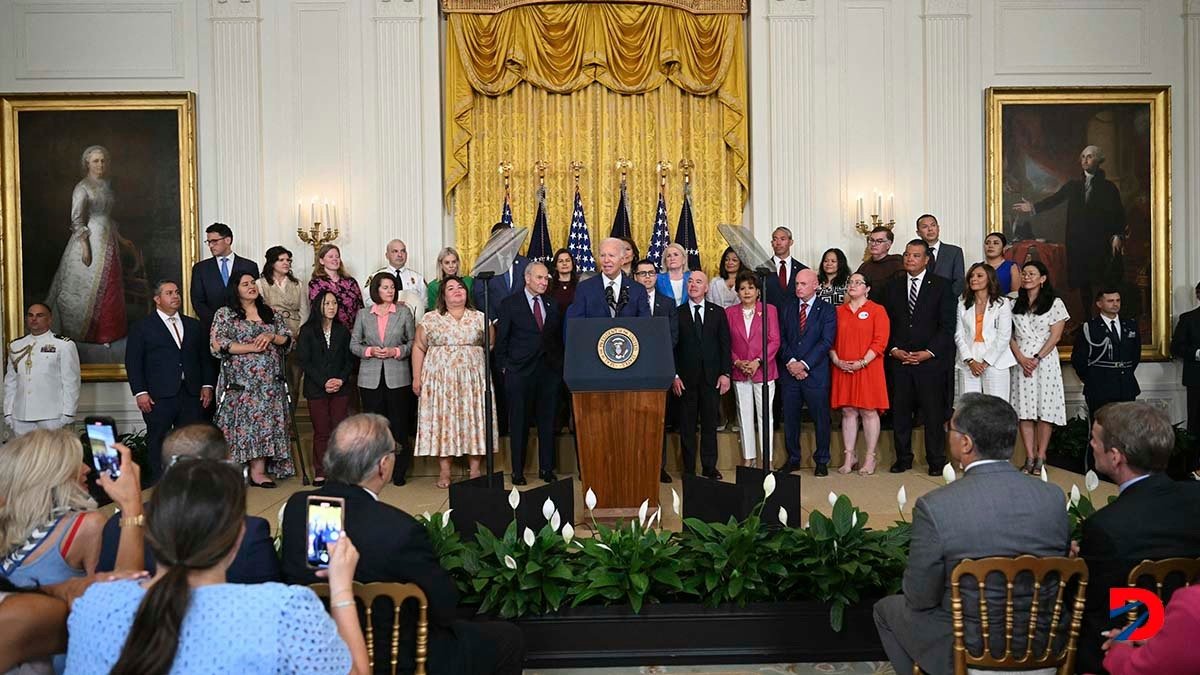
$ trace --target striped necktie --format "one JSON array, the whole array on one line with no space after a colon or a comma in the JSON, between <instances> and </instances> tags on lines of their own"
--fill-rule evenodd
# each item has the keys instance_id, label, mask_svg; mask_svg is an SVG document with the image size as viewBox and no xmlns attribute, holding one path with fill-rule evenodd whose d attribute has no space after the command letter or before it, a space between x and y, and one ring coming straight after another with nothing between
<instances>
[{"instance_id":1,"label":"striped necktie","mask_svg":"<svg viewBox=\"0 0 1200 675\"><path fill-rule=\"evenodd\" d=\"M911 283L908 298L908 306L910 315L914 312L918 294L918 278L914 277L911 277Z\"/></svg>"}]
</instances>

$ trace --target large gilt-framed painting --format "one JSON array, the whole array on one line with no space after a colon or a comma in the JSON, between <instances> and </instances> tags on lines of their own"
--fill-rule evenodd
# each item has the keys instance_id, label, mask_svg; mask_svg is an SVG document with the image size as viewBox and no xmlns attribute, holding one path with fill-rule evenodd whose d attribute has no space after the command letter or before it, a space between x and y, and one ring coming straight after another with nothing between
<instances>
[{"instance_id":1,"label":"large gilt-framed painting","mask_svg":"<svg viewBox=\"0 0 1200 675\"><path fill-rule=\"evenodd\" d=\"M1143 359L1160 360L1169 358L1170 302L1170 111L1169 86L1145 87L992 87L986 91L987 158L986 189L988 232L1003 232L1009 242L1006 257L1018 263L1038 259L1047 266L1055 293L1062 298L1071 316L1060 342L1060 354L1067 359L1080 324L1098 313L1093 295L1107 287L1121 290L1122 316L1139 321Z\"/></svg>"},{"instance_id":2,"label":"large gilt-framed painting","mask_svg":"<svg viewBox=\"0 0 1200 675\"><path fill-rule=\"evenodd\" d=\"M125 342L130 324L153 312L153 285L160 279L178 280L187 299L190 267L198 255L194 93L36 94L0 94L0 162L0 214L3 220L4 346L24 333L24 309L33 302L45 303L52 311L52 331L77 343L84 381L125 380Z\"/></svg>"}]
</instances>

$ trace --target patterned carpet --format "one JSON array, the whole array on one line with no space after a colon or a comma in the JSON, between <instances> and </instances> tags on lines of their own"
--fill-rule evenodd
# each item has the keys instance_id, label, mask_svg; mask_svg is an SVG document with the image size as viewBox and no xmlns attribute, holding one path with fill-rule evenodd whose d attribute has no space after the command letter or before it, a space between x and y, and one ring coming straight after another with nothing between
<instances>
[{"instance_id":1,"label":"patterned carpet","mask_svg":"<svg viewBox=\"0 0 1200 675\"><path fill-rule=\"evenodd\" d=\"M526 670L526 675L648 675L667 674L740 675L763 674L788 675L895 675L893 668L887 662L866 662L846 663L763 664L739 665L671 666L649 666L621 668L559 669Z\"/></svg>"}]
</instances>

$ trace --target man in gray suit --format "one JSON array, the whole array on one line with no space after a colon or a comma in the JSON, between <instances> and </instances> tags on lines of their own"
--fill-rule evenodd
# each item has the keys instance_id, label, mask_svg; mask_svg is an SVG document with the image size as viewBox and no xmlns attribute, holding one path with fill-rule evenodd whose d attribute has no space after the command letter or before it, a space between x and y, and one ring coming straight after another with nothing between
<instances>
[{"instance_id":1,"label":"man in gray suit","mask_svg":"<svg viewBox=\"0 0 1200 675\"><path fill-rule=\"evenodd\" d=\"M953 293L956 298L962 294L964 287L964 254L960 247L940 241L940 227L936 218L931 214L924 214L916 220L916 229L918 234L929 246L931 259L928 267L935 274L950 281Z\"/></svg>"},{"instance_id":2,"label":"man in gray suit","mask_svg":"<svg viewBox=\"0 0 1200 675\"><path fill-rule=\"evenodd\" d=\"M1065 556L1069 548L1069 530L1064 493L1057 486L1024 476L1009 463L1017 433L1017 415L1011 406L1000 398L970 392L961 397L949 427L948 450L952 461L965 469L963 478L919 498L913 510L910 554L903 580L903 594L884 598L874 605L874 619L884 648L897 673L910 673L915 660L925 672L935 675L952 672L952 650L950 574L961 560L1000 556ZM1003 648L1003 610L1006 590L999 584L988 586L992 649ZM964 590L967 647L976 653L981 644L977 613L978 599ZM1014 612L1015 626L1027 626L1030 588L1018 585L1014 593L1018 608L1026 609L1023 623L1021 612ZM1044 587L1039 617L1051 616L1047 608L1057 588ZM1023 635L1013 643L1014 654L1022 654L1026 644Z\"/></svg>"}]
</instances>

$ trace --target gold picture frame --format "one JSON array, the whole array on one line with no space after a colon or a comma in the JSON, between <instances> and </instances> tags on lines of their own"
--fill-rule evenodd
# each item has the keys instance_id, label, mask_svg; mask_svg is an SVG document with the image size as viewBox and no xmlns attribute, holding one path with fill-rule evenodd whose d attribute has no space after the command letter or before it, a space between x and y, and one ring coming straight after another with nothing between
<instances>
[{"instance_id":1,"label":"gold picture frame","mask_svg":"<svg viewBox=\"0 0 1200 675\"><path fill-rule=\"evenodd\" d=\"M1059 346L1060 358L1069 359L1076 329L1095 307L1082 298L1112 284L1122 289L1122 315L1137 319L1142 337L1142 360L1169 360L1171 301L1171 167L1170 86L1115 86L1111 87L994 87L986 89L986 232L1003 232L1009 240L1008 258L1017 262L1031 258L1042 260L1051 270L1051 282L1072 315ZM1089 145L1101 148L1103 178L1116 186L1119 197L1104 206L1091 201L1075 209L1070 219L1069 182L1077 193L1083 184L1082 153ZM1109 230L1119 233L1114 240L1105 234Z\"/></svg>"},{"instance_id":2,"label":"gold picture frame","mask_svg":"<svg viewBox=\"0 0 1200 675\"><path fill-rule=\"evenodd\" d=\"M0 208L4 294L4 346L25 333L24 308L31 302L48 303L55 311L53 330L74 340L79 348L83 381L125 381L124 340L130 324L153 311L152 288L156 280L170 278L180 283L186 313L191 313L189 290L191 267L199 258L196 152L195 95L190 92L118 92L110 93L36 93L0 94Z\"/></svg>"}]
</instances>

